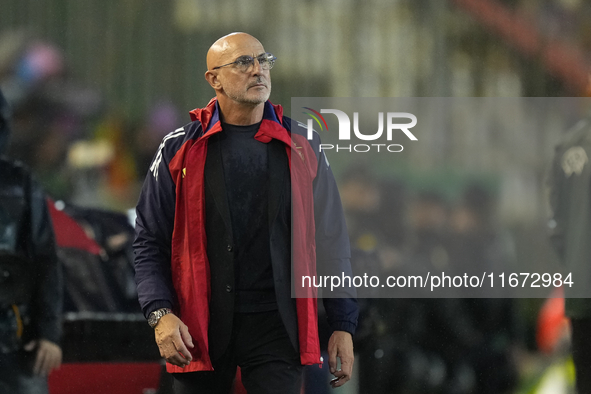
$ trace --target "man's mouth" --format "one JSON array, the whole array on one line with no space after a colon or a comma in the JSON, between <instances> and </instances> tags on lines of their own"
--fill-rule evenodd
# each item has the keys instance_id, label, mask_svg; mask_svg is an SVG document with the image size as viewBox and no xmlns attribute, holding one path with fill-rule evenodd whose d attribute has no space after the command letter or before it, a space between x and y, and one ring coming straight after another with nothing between
<instances>
[{"instance_id":1,"label":"man's mouth","mask_svg":"<svg viewBox=\"0 0 591 394\"><path fill-rule=\"evenodd\" d=\"M254 87L267 87L267 85L262 78L257 78L257 81L251 85L250 84L249 88Z\"/></svg>"}]
</instances>

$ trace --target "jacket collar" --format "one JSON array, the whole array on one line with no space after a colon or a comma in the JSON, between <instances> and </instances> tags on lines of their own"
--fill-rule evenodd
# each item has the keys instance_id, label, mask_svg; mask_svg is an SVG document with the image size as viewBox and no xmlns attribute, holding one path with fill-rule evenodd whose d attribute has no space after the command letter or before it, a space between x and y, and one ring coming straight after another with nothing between
<instances>
[{"instance_id":1,"label":"jacket collar","mask_svg":"<svg viewBox=\"0 0 591 394\"><path fill-rule=\"evenodd\" d=\"M259 131L255 136L256 139L267 144L272 139L276 139L280 140L288 145L291 145L291 139L288 131L282 126L283 116L283 110L281 105L273 105L268 99L264 105L263 119ZM220 112L219 105L217 98L213 97L209 102L205 108L198 108L190 111L190 116L192 121L199 121L204 132L203 137L209 136L217 132L221 131Z\"/></svg>"}]
</instances>

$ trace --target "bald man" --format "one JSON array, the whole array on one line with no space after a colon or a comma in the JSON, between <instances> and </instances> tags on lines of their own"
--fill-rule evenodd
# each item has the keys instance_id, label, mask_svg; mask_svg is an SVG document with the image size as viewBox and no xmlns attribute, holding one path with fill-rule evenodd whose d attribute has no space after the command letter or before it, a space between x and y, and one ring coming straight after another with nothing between
<instances>
[{"instance_id":1,"label":"bald man","mask_svg":"<svg viewBox=\"0 0 591 394\"><path fill-rule=\"evenodd\" d=\"M192 122L173 131L164 138L150 167L137 207L135 250L136 280L140 303L149 323L155 330L156 341L173 379L175 393L230 393L238 365L243 383L249 393L300 393L302 365L322 364L318 335L317 306L314 289L296 288L296 298L292 298L293 277L326 272L351 275L349 243L338 191L328 162L320 150L318 138L308 141L306 129L292 130L291 120L284 116L282 107L268 102L271 91L270 71L276 59L257 39L246 33L233 33L217 40L208 51L205 77L217 95L207 106L190 112ZM345 297L324 299L328 320L333 330L328 346L328 365L335 378L331 383L336 388L350 380L353 364L353 336L357 323L358 310L354 292L348 289Z\"/></svg>"}]
</instances>

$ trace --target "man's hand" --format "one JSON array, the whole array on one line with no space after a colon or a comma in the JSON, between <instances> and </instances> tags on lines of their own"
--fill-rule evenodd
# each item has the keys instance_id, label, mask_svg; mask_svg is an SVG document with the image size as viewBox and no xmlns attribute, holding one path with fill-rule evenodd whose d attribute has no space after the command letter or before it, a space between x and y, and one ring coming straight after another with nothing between
<instances>
[{"instance_id":1,"label":"man's hand","mask_svg":"<svg viewBox=\"0 0 591 394\"><path fill-rule=\"evenodd\" d=\"M39 339L41 340L28 342L23 348L27 351L32 351L36 349L36 356L33 371L36 375L45 377L49 375L52 370L60 367L62 360L62 350L57 344L45 339Z\"/></svg>"},{"instance_id":2,"label":"man's hand","mask_svg":"<svg viewBox=\"0 0 591 394\"><path fill-rule=\"evenodd\" d=\"M155 328L155 339L160 351L160 355L169 363L180 367L184 367L190 364L192 357L187 347L194 348L191 336L189 333L188 328L178 317L171 313L160 318Z\"/></svg>"},{"instance_id":3,"label":"man's hand","mask_svg":"<svg viewBox=\"0 0 591 394\"><path fill-rule=\"evenodd\" d=\"M329 340L328 346L329 362L330 372L336 377L331 382L331 387L336 388L341 386L351 379L354 360L353 343L351 334L344 331L334 331ZM341 368L337 370L337 357L340 358L341 364Z\"/></svg>"}]
</instances>

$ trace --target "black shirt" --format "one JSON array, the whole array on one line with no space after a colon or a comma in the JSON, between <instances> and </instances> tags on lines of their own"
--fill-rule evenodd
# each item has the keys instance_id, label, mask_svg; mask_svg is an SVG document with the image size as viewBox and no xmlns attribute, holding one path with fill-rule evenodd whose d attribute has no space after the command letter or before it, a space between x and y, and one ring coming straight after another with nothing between
<instances>
[{"instance_id":1,"label":"black shirt","mask_svg":"<svg viewBox=\"0 0 591 394\"><path fill-rule=\"evenodd\" d=\"M237 293L236 312L259 312L277 309L271 261L268 210L268 196L269 186L267 145L254 139L260 125L239 126L222 123L222 131L220 139L223 168L232 225L233 239L236 248L234 265Z\"/></svg>"}]
</instances>

